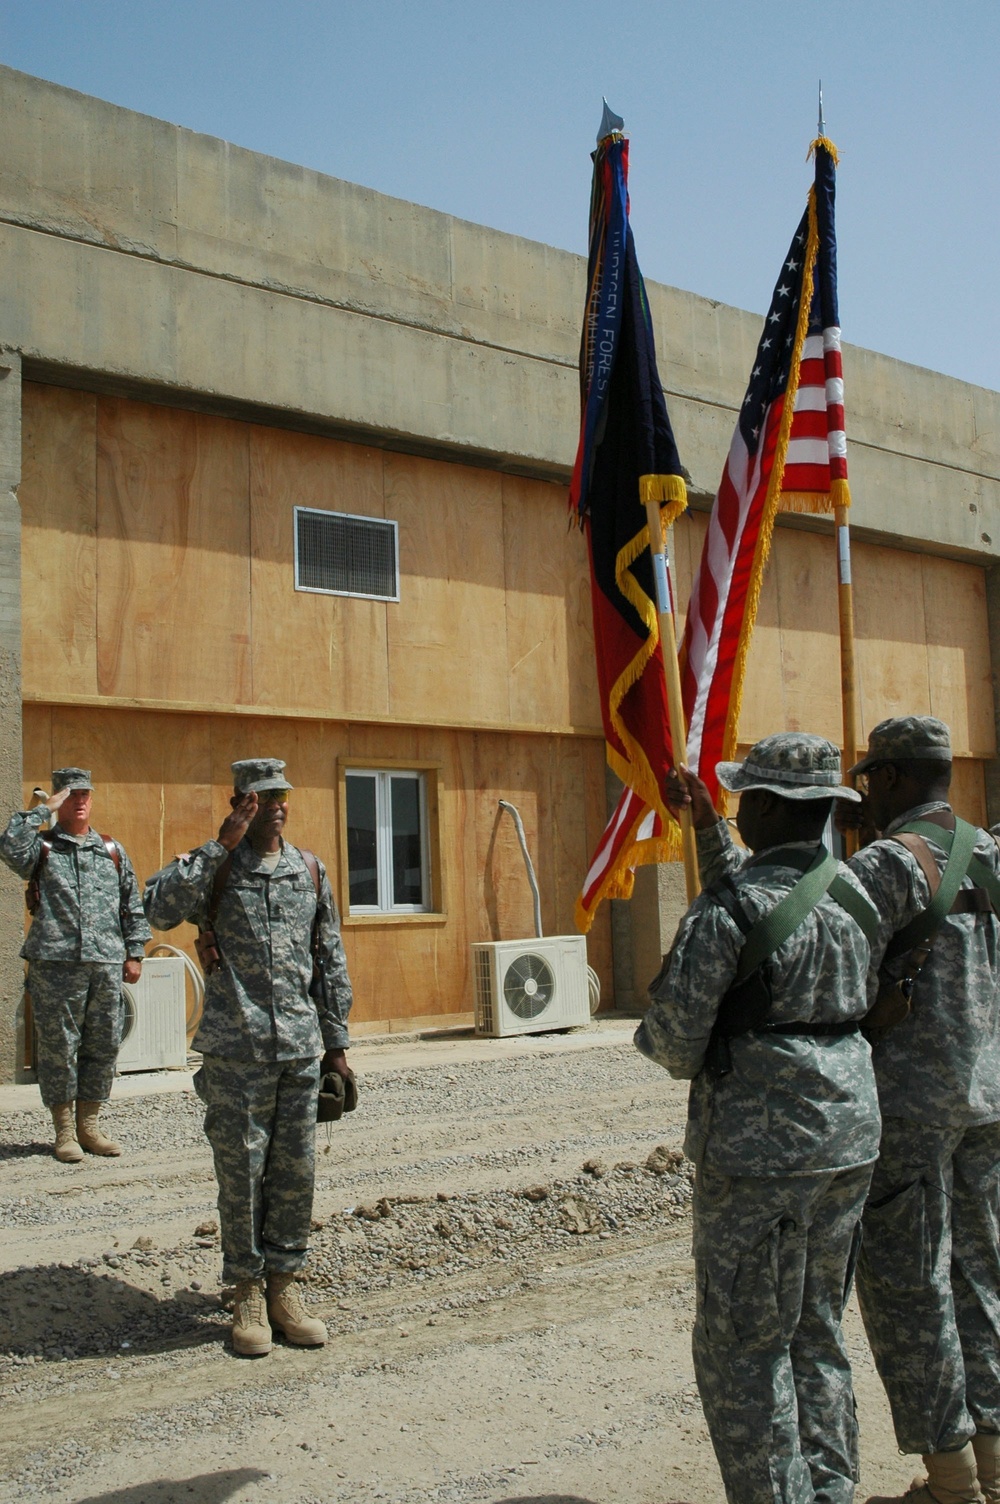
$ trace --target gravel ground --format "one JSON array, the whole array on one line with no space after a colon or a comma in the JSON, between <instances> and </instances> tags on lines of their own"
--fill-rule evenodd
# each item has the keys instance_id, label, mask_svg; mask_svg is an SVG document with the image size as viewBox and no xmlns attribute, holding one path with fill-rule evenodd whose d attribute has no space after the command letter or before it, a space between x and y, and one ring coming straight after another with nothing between
<instances>
[{"instance_id":1,"label":"gravel ground","mask_svg":"<svg viewBox=\"0 0 1000 1504\"><path fill-rule=\"evenodd\" d=\"M668 1504L721 1504L723 1495L691 1374L690 1168L680 1151L686 1091L639 1057L620 1028L571 1047L425 1067L414 1044L406 1068L394 1068L400 1050L355 1049L362 1090L359 1111L329 1132L319 1128L315 1224L304 1294L332 1331L326 1349L303 1352L279 1343L266 1360L237 1360L228 1345L227 1293L221 1288L214 1184L198 1100L189 1092L113 1101L105 1118L126 1151L121 1158L60 1167L50 1154L47 1114L17 1111L0 1122L0 1376L7 1414L0 1499L95 1504L387 1501L397 1504ZM899 1482L881 1397L855 1317L848 1333L877 1443L868 1481Z\"/></svg>"}]
</instances>

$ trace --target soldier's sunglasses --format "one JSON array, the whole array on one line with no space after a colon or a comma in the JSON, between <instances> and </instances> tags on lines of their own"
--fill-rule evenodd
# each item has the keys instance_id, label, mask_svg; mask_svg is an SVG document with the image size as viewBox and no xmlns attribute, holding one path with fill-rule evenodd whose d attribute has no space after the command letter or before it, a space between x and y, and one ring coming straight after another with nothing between
<instances>
[{"instance_id":1,"label":"soldier's sunglasses","mask_svg":"<svg viewBox=\"0 0 1000 1504\"><path fill-rule=\"evenodd\" d=\"M260 805L277 804L282 804L287 802L291 791L285 788L278 789L270 789L258 791L258 800Z\"/></svg>"},{"instance_id":2,"label":"soldier's sunglasses","mask_svg":"<svg viewBox=\"0 0 1000 1504\"><path fill-rule=\"evenodd\" d=\"M890 764L883 762L871 763L864 773L858 775L856 781L859 791L863 794L869 793L869 779L872 774L876 773Z\"/></svg>"}]
</instances>

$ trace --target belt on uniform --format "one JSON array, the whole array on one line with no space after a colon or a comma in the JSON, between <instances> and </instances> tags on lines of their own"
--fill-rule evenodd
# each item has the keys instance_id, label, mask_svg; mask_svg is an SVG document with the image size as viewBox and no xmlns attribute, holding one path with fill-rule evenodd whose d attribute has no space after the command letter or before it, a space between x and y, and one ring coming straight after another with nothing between
<instances>
[{"instance_id":1,"label":"belt on uniform","mask_svg":"<svg viewBox=\"0 0 1000 1504\"><path fill-rule=\"evenodd\" d=\"M836 1037L858 1032L860 1028L860 1020L853 1019L844 1021L792 1021L785 1023L764 1024L758 1032L763 1032L786 1035L798 1035L824 1037Z\"/></svg>"}]
</instances>

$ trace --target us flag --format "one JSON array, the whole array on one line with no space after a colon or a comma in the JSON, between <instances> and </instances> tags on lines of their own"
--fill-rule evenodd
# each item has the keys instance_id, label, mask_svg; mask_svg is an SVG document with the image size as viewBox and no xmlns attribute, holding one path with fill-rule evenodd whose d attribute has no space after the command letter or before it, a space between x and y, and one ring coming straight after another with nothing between
<instances>
[{"instance_id":1,"label":"us flag","mask_svg":"<svg viewBox=\"0 0 1000 1504\"><path fill-rule=\"evenodd\" d=\"M807 208L795 232L774 289L710 521L690 599L681 651L683 696L688 723L688 760L717 798L716 763L735 754L746 661L776 514L780 510L824 512L849 503L838 309L834 202L836 152L831 142L822 137L813 144L817 169Z\"/></svg>"}]
</instances>

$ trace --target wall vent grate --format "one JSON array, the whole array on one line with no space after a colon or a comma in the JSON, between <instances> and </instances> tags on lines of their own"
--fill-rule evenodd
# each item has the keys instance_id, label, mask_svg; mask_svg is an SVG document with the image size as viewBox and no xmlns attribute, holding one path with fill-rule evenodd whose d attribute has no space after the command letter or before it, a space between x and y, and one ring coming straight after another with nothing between
<instances>
[{"instance_id":1,"label":"wall vent grate","mask_svg":"<svg viewBox=\"0 0 1000 1504\"><path fill-rule=\"evenodd\" d=\"M398 555L398 531L396 521L297 507L295 511L295 588L299 590L393 601L399 600Z\"/></svg>"}]
</instances>

